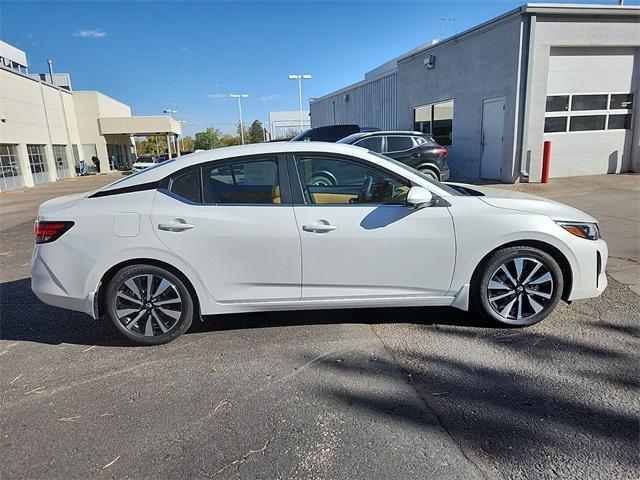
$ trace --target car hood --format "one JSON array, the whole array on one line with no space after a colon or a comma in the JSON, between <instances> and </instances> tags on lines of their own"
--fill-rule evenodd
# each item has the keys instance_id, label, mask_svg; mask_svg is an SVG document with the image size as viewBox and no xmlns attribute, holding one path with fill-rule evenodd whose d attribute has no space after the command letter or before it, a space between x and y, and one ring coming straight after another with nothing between
<instances>
[{"instance_id":1,"label":"car hood","mask_svg":"<svg viewBox=\"0 0 640 480\"><path fill-rule=\"evenodd\" d=\"M76 204L80 201L87 197L91 192L83 192L59 197L49 200L41 204L38 210L39 214L55 211L67 208L72 206Z\"/></svg>"},{"instance_id":2,"label":"car hood","mask_svg":"<svg viewBox=\"0 0 640 480\"><path fill-rule=\"evenodd\" d=\"M593 223L597 223L596 219L590 215L573 207L542 197L521 192L473 185L459 184L454 184L482 194L477 197L484 202L494 207L540 214L546 215L554 220Z\"/></svg>"}]
</instances>

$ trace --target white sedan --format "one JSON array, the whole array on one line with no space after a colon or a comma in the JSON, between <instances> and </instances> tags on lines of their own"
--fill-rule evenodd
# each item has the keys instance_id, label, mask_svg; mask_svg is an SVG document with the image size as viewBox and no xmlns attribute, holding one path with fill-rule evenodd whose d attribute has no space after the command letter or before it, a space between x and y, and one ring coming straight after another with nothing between
<instances>
[{"instance_id":1,"label":"white sedan","mask_svg":"<svg viewBox=\"0 0 640 480\"><path fill-rule=\"evenodd\" d=\"M403 164L364 149L348 145L310 142L284 142L217 149L181 157L179 162L168 161L115 182L95 192L58 198L41 204L35 229L36 243L32 260L32 290L46 304L83 312L96 319L108 319L125 336L144 345L169 342L186 331L194 318L233 312L403 306L450 306L464 310L472 308L481 316L506 325L530 326L546 317L561 299L566 301L597 296L606 288L607 245L600 237L597 221L583 212L546 199L525 194L458 184L444 185ZM337 180L333 185L316 180L329 174Z\"/></svg>"}]
</instances>

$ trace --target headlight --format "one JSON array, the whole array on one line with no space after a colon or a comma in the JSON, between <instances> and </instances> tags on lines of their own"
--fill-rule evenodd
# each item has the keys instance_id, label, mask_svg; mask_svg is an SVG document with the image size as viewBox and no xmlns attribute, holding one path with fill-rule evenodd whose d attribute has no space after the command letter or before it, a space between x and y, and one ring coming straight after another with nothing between
<instances>
[{"instance_id":1,"label":"headlight","mask_svg":"<svg viewBox=\"0 0 640 480\"><path fill-rule=\"evenodd\" d=\"M592 240L598 240L600 236L598 225L593 223L585 223L563 222L557 222L560 226L572 234L581 238Z\"/></svg>"}]
</instances>

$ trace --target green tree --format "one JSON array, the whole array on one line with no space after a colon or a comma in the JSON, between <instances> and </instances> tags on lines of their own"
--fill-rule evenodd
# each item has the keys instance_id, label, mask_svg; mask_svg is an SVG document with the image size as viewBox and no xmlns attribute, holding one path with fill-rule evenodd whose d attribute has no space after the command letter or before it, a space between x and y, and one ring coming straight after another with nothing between
<instances>
[{"instance_id":1,"label":"green tree","mask_svg":"<svg viewBox=\"0 0 640 480\"><path fill-rule=\"evenodd\" d=\"M229 134L224 134L220 139L220 147L225 147L230 146L239 145L241 144L241 140L240 136L236 136Z\"/></svg>"},{"instance_id":2,"label":"green tree","mask_svg":"<svg viewBox=\"0 0 640 480\"><path fill-rule=\"evenodd\" d=\"M162 136L150 136L141 141L136 140L136 152L138 156L154 156L158 154L163 154L166 150L166 137Z\"/></svg>"},{"instance_id":3,"label":"green tree","mask_svg":"<svg viewBox=\"0 0 640 480\"><path fill-rule=\"evenodd\" d=\"M249 128L245 133L245 143L260 143L264 141L264 132L262 123L258 120L254 120Z\"/></svg>"},{"instance_id":4,"label":"green tree","mask_svg":"<svg viewBox=\"0 0 640 480\"><path fill-rule=\"evenodd\" d=\"M195 134L194 149L200 149L207 150L216 148L220 147L220 138L223 134L219 130L215 128L209 127L203 132L198 132Z\"/></svg>"},{"instance_id":5,"label":"green tree","mask_svg":"<svg viewBox=\"0 0 640 480\"><path fill-rule=\"evenodd\" d=\"M181 146L181 150L187 151L188 152L193 151L196 149L194 148L195 142L192 136L184 136L180 141Z\"/></svg>"}]
</instances>

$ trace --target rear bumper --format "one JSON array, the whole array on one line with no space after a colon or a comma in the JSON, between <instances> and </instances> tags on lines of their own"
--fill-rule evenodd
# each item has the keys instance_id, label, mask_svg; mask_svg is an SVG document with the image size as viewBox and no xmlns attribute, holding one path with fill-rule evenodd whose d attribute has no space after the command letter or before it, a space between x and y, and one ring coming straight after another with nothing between
<instances>
[{"instance_id":1,"label":"rear bumper","mask_svg":"<svg viewBox=\"0 0 640 480\"><path fill-rule=\"evenodd\" d=\"M31 267L31 288L36 297L45 304L60 308L86 313L95 319L96 315L94 303L95 293L90 293L84 296L80 293L74 293L68 284L66 285L59 279L40 253L37 245L32 256Z\"/></svg>"},{"instance_id":2,"label":"rear bumper","mask_svg":"<svg viewBox=\"0 0 640 480\"><path fill-rule=\"evenodd\" d=\"M445 168L447 169L441 169L440 174L440 181L445 181L449 179L450 177L450 172L449 168Z\"/></svg>"}]
</instances>

